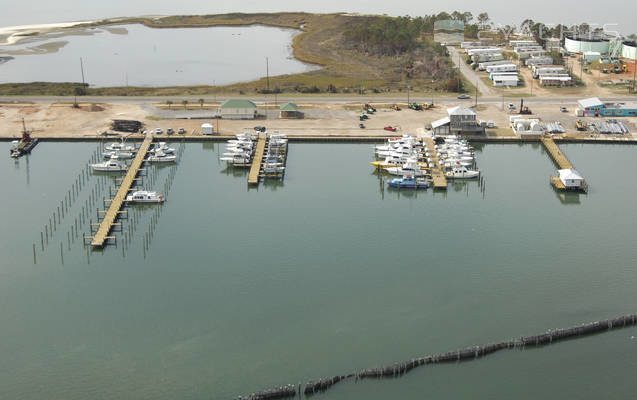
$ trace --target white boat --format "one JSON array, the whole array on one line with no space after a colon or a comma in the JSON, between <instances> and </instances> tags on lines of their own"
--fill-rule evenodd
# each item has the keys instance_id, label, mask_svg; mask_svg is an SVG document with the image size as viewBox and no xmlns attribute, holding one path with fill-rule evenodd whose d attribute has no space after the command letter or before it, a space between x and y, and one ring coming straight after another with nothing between
<instances>
[{"instance_id":1,"label":"white boat","mask_svg":"<svg viewBox=\"0 0 637 400\"><path fill-rule=\"evenodd\" d=\"M175 149L168 146L166 142L159 142L159 143L155 145L153 149L149 152L155 152L160 151L167 154L174 154L175 150Z\"/></svg>"},{"instance_id":2,"label":"white boat","mask_svg":"<svg viewBox=\"0 0 637 400\"><path fill-rule=\"evenodd\" d=\"M286 168L278 163L267 163L262 165L263 170L265 174L279 173L283 172Z\"/></svg>"},{"instance_id":3,"label":"white boat","mask_svg":"<svg viewBox=\"0 0 637 400\"><path fill-rule=\"evenodd\" d=\"M154 154L150 155L147 159L147 161L152 162L175 162L176 160L176 156L174 155L169 155L160 151L156 151Z\"/></svg>"},{"instance_id":4,"label":"white boat","mask_svg":"<svg viewBox=\"0 0 637 400\"><path fill-rule=\"evenodd\" d=\"M131 145L126 145L123 140L122 142L117 142L111 143L105 146L105 150L110 151L117 151L132 152L136 152L136 148L135 147Z\"/></svg>"},{"instance_id":5,"label":"white boat","mask_svg":"<svg viewBox=\"0 0 637 400\"><path fill-rule=\"evenodd\" d=\"M104 158L107 159L131 159L135 157L134 153L126 151L108 151L104 153L103 154Z\"/></svg>"},{"instance_id":6,"label":"white boat","mask_svg":"<svg viewBox=\"0 0 637 400\"><path fill-rule=\"evenodd\" d=\"M453 168L455 166L462 166L469 167L473 165L473 162L469 161L464 161L452 159L441 159L440 162L441 166L449 168Z\"/></svg>"},{"instance_id":7,"label":"white boat","mask_svg":"<svg viewBox=\"0 0 637 400\"><path fill-rule=\"evenodd\" d=\"M225 161L229 163L236 164L247 164L251 162L251 158L250 155L242 154L227 154L229 155L224 154L221 158L220 156L220 161Z\"/></svg>"},{"instance_id":8,"label":"white boat","mask_svg":"<svg viewBox=\"0 0 637 400\"><path fill-rule=\"evenodd\" d=\"M95 171L108 172L120 172L125 171L129 168L126 164L118 160L113 159L100 163L90 164L91 168Z\"/></svg>"},{"instance_id":9,"label":"white boat","mask_svg":"<svg viewBox=\"0 0 637 400\"><path fill-rule=\"evenodd\" d=\"M450 179L468 179L477 178L481 172L474 170L469 170L464 166L460 165L460 166L457 165L445 171L445 176Z\"/></svg>"},{"instance_id":10,"label":"white boat","mask_svg":"<svg viewBox=\"0 0 637 400\"><path fill-rule=\"evenodd\" d=\"M155 192L147 191L136 191L127 196L126 199L127 202L144 203L159 203L164 202L164 196Z\"/></svg>"}]
</instances>

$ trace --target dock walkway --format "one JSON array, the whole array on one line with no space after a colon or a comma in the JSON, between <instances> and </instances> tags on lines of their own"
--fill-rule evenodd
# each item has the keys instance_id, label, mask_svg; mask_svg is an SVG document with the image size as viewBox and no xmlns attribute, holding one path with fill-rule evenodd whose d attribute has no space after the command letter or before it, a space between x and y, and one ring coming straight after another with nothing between
<instances>
[{"instance_id":1,"label":"dock walkway","mask_svg":"<svg viewBox=\"0 0 637 400\"><path fill-rule=\"evenodd\" d=\"M447 180L441 166L440 161L438 155L434 151L435 141L430 137L423 137L423 143L431 152L432 161L429 166L431 172L433 183L434 189L447 189Z\"/></svg>"},{"instance_id":2,"label":"dock walkway","mask_svg":"<svg viewBox=\"0 0 637 400\"><path fill-rule=\"evenodd\" d=\"M102 247L106 241L111 230L114 225L118 215L121 213L121 208L142 165L153 140L152 134L148 134L144 139L124 178L123 178L119 188L115 196L112 200L108 209L105 213L104 217L99 226L97 231L92 238L91 245L97 247Z\"/></svg>"},{"instance_id":3,"label":"dock walkway","mask_svg":"<svg viewBox=\"0 0 637 400\"><path fill-rule=\"evenodd\" d=\"M266 133L259 133L251 167L249 174L248 180L248 184L258 185L259 180L259 176L261 168L261 164L263 159L266 143Z\"/></svg>"},{"instance_id":4,"label":"dock walkway","mask_svg":"<svg viewBox=\"0 0 637 400\"><path fill-rule=\"evenodd\" d=\"M557 165L561 169L573 169L573 166L567 158L561 151L558 146L555 142L552 137L542 137L541 140L544 146L553 160Z\"/></svg>"}]
</instances>

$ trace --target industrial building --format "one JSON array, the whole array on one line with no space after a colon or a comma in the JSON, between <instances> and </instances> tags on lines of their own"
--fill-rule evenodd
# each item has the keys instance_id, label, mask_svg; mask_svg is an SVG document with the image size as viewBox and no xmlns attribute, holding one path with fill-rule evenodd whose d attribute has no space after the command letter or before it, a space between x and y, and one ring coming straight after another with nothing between
<instances>
[{"instance_id":1,"label":"industrial building","mask_svg":"<svg viewBox=\"0 0 637 400\"><path fill-rule=\"evenodd\" d=\"M219 113L223 119L255 119L257 116L257 108L256 104L249 100L243 99L228 99L221 104Z\"/></svg>"},{"instance_id":2,"label":"industrial building","mask_svg":"<svg viewBox=\"0 0 637 400\"><path fill-rule=\"evenodd\" d=\"M598 52L601 54L608 54L610 47L610 40L604 36L600 35L566 35L565 40L564 47L567 52L574 53L594 52Z\"/></svg>"},{"instance_id":3,"label":"industrial building","mask_svg":"<svg viewBox=\"0 0 637 400\"><path fill-rule=\"evenodd\" d=\"M586 99L578 100L578 115L583 116L593 116L616 117L626 116L633 117L637 117L637 103L604 103L598 98L590 98Z\"/></svg>"},{"instance_id":4,"label":"industrial building","mask_svg":"<svg viewBox=\"0 0 637 400\"><path fill-rule=\"evenodd\" d=\"M622 44L622 51L621 56L626 59L633 60L637 60L637 42L633 41L624 41Z\"/></svg>"}]
</instances>

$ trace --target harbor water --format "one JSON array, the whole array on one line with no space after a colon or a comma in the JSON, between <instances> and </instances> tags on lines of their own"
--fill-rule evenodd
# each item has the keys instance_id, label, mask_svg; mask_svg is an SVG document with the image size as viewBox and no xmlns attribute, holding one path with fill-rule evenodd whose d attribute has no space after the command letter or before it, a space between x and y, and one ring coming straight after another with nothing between
<instances>
[{"instance_id":1,"label":"harbor water","mask_svg":"<svg viewBox=\"0 0 637 400\"><path fill-rule=\"evenodd\" d=\"M448 192L389 190L370 165L373 151L370 144L290 144L285 181L247 188L247 171L232 171L217 160L224 146L211 143L185 143L178 165L148 168L144 187L166 194L166 204L129 207L116 245L95 252L81 243L115 180L110 176L84 173L98 143L42 143L18 162L5 157L0 182L5 189L1 198L0 269L0 398L25 400L144 399L228 399L276 386L347 373L468 346L499 341L636 312L637 254L633 214L637 187L632 173L637 147L569 144L560 147L590 184L589 194L557 194L548 183L556 169L540 145L477 145L477 158L484 182L451 183ZM421 367L399 379L342 382L316 399L519 398L632 398L637 329L629 328L536 349L503 352L472 362ZM56 229L47 234L52 218ZM84 220L75 231L75 219Z\"/></svg>"}]
</instances>

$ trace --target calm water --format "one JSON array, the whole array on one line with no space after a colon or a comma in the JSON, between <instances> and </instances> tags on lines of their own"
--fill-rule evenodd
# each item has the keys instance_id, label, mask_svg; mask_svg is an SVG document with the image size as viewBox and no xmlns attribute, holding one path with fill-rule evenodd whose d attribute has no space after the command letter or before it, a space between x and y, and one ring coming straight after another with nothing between
<instances>
[{"instance_id":1,"label":"calm water","mask_svg":"<svg viewBox=\"0 0 637 400\"><path fill-rule=\"evenodd\" d=\"M68 36L10 46L0 47L0 54L24 50L42 45L60 47L57 52L45 54L13 55L14 59L0 65L0 82L22 82L41 81L82 82L80 57L83 61L86 82L96 86L151 86L225 84L253 80L266 76L266 57L268 57L270 76L303 72L316 68L292 58L292 38L300 31L259 26L174 29L154 29L139 25L127 25L105 29L91 29L82 35Z\"/></svg>"},{"instance_id":2,"label":"calm water","mask_svg":"<svg viewBox=\"0 0 637 400\"><path fill-rule=\"evenodd\" d=\"M267 2L252 0L244 1L240 3L227 1L185 0L178 2L159 2L152 0L112 0L108 2L88 2L77 0L58 0L54 2L38 2L37 7L29 2L13 2L10 7L5 7L0 15L0 26L41 23L138 15L145 14L179 14L207 14L241 12L275 12L282 11L333 12L351 12L414 16L454 10L470 11L475 15L486 11L496 23L503 25L510 24L518 25L524 20L528 18L548 24L562 23L569 25L585 22L599 26L609 24L606 29L617 30L626 34L637 32L634 15L636 6L632 0L618 0L613 3L613 7L599 7L599 1L588 0L556 2L549 0L539 0L532 2L517 2L514 7L503 7L501 1L489 0L478 2L467 0L453 0L437 3L424 3L407 0L398 0L390 2L382 0L351 0L346 2L335 0L302 3L288 0L271 0Z\"/></svg>"},{"instance_id":3,"label":"calm water","mask_svg":"<svg viewBox=\"0 0 637 400\"><path fill-rule=\"evenodd\" d=\"M246 174L227 172L217 161L218 145L187 144L178 166L149 170L150 186L168 194L164 207L133 208L125 232L133 237L103 251L89 252L76 240L68 251L67 233L92 189L102 188L98 198L107 197L108 179L92 177L45 249L40 251L40 232L95 149L97 144L41 143L32 155L17 162L4 158L0 183L5 188L0 215L5 227L0 232L0 327L0 399L224 399L273 386L348 372L469 345L501 340L636 311L635 288L637 281L633 198L637 196L633 171L636 147L567 145L564 150L592 186L589 195L557 196L547 182L555 168L539 146L493 145L482 147L477 160L486 180L484 193L475 182L451 187L447 193L420 192L416 195L383 189L369 164L371 145L290 144L286 183L247 191ZM320 399L455 398L630 398L633 392L637 330L631 328L535 350L505 352L474 362L417 369L399 380L340 384ZM33 265L32 243L37 245L37 263ZM93 220L98 203L89 206ZM152 235L148 252L143 242Z\"/></svg>"}]
</instances>

